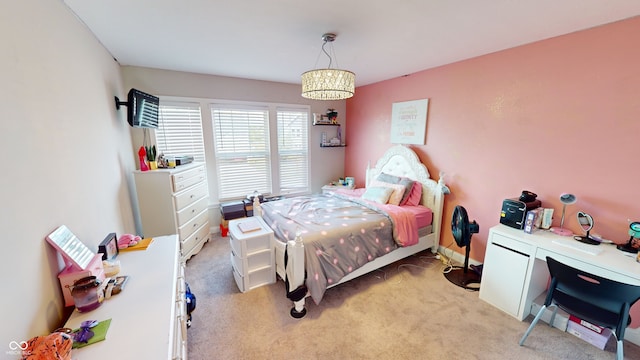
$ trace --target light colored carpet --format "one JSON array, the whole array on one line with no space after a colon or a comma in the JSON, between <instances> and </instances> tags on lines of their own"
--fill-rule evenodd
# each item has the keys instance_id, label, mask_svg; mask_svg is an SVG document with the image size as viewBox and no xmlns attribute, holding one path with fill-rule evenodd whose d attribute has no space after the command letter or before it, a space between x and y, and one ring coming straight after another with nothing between
<instances>
[{"instance_id":1,"label":"light colored carpet","mask_svg":"<svg viewBox=\"0 0 640 360\"><path fill-rule=\"evenodd\" d=\"M199 253L188 261L186 275L191 288L197 297L197 305L188 334L189 359L474 359L615 359L615 343L612 337L603 351L568 333L552 328L542 321L537 325L523 347L518 346L518 341L530 323L531 317L522 323L478 299L478 292L467 291L448 282L442 274L443 264L425 252L328 290L319 306L308 297L306 318L294 319L289 314L291 304L285 296L285 287L282 281L243 293L238 290L231 269L228 238L214 237ZM640 359L640 346L625 342L625 359Z\"/></svg>"}]
</instances>

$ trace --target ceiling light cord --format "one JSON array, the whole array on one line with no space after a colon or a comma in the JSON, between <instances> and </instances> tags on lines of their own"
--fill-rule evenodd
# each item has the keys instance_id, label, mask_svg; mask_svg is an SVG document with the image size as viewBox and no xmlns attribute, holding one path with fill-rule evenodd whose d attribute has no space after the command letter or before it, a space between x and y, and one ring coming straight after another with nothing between
<instances>
[{"instance_id":1,"label":"ceiling light cord","mask_svg":"<svg viewBox=\"0 0 640 360\"><path fill-rule=\"evenodd\" d=\"M328 40L325 39L325 40L322 46L322 50L329 59L329 64L327 68L330 69L332 64L332 58L330 54L325 50L325 45L327 44Z\"/></svg>"}]
</instances>

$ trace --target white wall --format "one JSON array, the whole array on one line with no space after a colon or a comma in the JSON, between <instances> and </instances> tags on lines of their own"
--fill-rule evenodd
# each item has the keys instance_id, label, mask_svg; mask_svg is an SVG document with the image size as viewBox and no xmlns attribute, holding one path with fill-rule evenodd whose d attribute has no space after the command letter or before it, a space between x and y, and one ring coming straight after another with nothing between
<instances>
[{"instance_id":1,"label":"white wall","mask_svg":"<svg viewBox=\"0 0 640 360\"><path fill-rule=\"evenodd\" d=\"M326 113L327 108L333 108L338 111L344 140L347 130L346 101L313 101L300 97L300 84L288 84L235 78L188 73L137 67L123 66L122 71L126 89L133 87L155 95L230 100L310 105L312 113ZM344 175L344 148L319 148L320 138L324 130L330 139L335 133L335 127L311 126L310 131L311 140L310 151L311 175L311 188L313 192L320 192L322 186ZM213 229L219 225L219 205L217 197L217 184L214 166L207 166L210 191L210 214ZM210 159L214 156L211 140L212 128L210 122L205 121L203 128L205 135L206 157ZM132 129L135 152L142 144L142 129Z\"/></svg>"},{"instance_id":2,"label":"white wall","mask_svg":"<svg viewBox=\"0 0 640 360\"><path fill-rule=\"evenodd\" d=\"M59 0L22 0L18 1L3 1L0 7L0 110L0 152L3 156L4 172L0 179L0 187L3 191L0 221L2 251L3 255L0 270L2 281L0 358L10 357L8 343L25 340L33 336L47 333L62 324L65 313L58 280L59 260L53 248L45 242L45 236L64 223L91 249L96 250L99 242L110 232L132 232L134 228L130 196L131 171L135 168L129 128L122 114L116 113L113 96L124 94L119 66L95 38Z\"/></svg>"}]
</instances>

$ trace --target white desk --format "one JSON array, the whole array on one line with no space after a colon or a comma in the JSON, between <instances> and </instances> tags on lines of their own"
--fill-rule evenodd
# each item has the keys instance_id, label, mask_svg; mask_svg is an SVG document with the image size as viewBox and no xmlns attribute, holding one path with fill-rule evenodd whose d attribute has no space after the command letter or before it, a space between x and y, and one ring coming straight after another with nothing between
<instances>
[{"instance_id":1,"label":"white desk","mask_svg":"<svg viewBox=\"0 0 640 360\"><path fill-rule=\"evenodd\" d=\"M479 297L489 303L520 320L525 319L529 314L533 300L547 290L549 275L545 257L550 256L563 263L599 276L625 283L640 285L640 265L635 258L616 249L614 245L606 244L596 245L602 249L601 254L595 255L553 243L560 241L575 242L574 238L561 236L548 231L538 230L532 234L500 224L491 228L489 233ZM638 329L628 329L625 339L640 344L640 328Z\"/></svg>"},{"instance_id":2,"label":"white desk","mask_svg":"<svg viewBox=\"0 0 640 360\"><path fill-rule=\"evenodd\" d=\"M78 328L83 321L112 319L105 340L82 348L72 350L73 360L92 359L186 359L186 318L184 300L184 268L179 259L179 244L177 235L157 236L147 250L123 252L116 259L121 261L121 271L119 275L130 275L124 291L103 302L100 307L87 313L80 313L75 310L64 327Z\"/></svg>"}]
</instances>

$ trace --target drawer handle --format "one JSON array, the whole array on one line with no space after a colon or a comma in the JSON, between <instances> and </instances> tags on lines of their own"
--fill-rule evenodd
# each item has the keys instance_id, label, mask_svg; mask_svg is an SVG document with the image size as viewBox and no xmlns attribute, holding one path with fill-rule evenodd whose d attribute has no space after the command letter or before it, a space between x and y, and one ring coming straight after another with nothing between
<instances>
[{"instance_id":1,"label":"drawer handle","mask_svg":"<svg viewBox=\"0 0 640 360\"><path fill-rule=\"evenodd\" d=\"M193 194L189 197L192 198L196 197L195 196L195 194Z\"/></svg>"},{"instance_id":2,"label":"drawer handle","mask_svg":"<svg viewBox=\"0 0 640 360\"><path fill-rule=\"evenodd\" d=\"M194 223L193 227L197 227L199 225L196 223Z\"/></svg>"},{"instance_id":3,"label":"drawer handle","mask_svg":"<svg viewBox=\"0 0 640 360\"><path fill-rule=\"evenodd\" d=\"M192 209L192 213L195 213L195 209Z\"/></svg>"}]
</instances>

